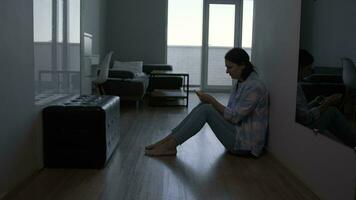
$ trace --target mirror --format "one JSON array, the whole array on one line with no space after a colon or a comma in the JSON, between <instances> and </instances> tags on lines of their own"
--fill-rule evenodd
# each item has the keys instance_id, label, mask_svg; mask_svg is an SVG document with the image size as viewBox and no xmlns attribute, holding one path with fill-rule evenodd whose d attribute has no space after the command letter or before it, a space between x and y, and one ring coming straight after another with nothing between
<instances>
[{"instance_id":1,"label":"mirror","mask_svg":"<svg viewBox=\"0 0 356 200\"><path fill-rule=\"evenodd\" d=\"M296 113L296 122L312 129L316 132L335 140L356 150L356 58L356 0L302 0L301 14L300 47L298 70L298 81Z\"/></svg>"}]
</instances>

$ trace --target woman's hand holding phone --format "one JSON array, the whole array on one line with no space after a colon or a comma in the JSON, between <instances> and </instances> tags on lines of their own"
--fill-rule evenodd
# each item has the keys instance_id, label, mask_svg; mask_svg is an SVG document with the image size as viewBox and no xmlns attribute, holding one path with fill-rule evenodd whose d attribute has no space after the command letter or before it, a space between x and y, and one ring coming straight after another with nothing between
<instances>
[{"instance_id":1,"label":"woman's hand holding phone","mask_svg":"<svg viewBox=\"0 0 356 200\"><path fill-rule=\"evenodd\" d=\"M208 103L213 103L211 102L215 99L213 97L208 94L204 93L205 92L195 90L196 95L197 95L201 102Z\"/></svg>"},{"instance_id":2,"label":"woman's hand holding phone","mask_svg":"<svg viewBox=\"0 0 356 200\"><path fill-rule=\"evenodd\" d=\"M196 90L194 90L195 93L202 102L201 96L202 97L204 93L200 91Z\"/></svg>"}]
</instances>

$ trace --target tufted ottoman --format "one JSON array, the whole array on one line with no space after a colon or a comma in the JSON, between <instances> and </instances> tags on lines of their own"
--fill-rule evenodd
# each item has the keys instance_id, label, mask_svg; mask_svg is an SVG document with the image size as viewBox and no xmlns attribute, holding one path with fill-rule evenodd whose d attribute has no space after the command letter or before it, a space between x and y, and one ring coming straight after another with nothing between
<instances>
[{"instance_id":1,"label":"tufted ottoman","mask_svg":"<svg viewBox=\"0 0 356 200\"><path fill-rule=\"evenodd\" d=\"M119 140L119 126L120 108L119 97L111 96L78 95L64 101L47 107L43 109L43 135L44 161L45 167L54 168L103 168L110 158Z\"/></svg>"}]
</instances>

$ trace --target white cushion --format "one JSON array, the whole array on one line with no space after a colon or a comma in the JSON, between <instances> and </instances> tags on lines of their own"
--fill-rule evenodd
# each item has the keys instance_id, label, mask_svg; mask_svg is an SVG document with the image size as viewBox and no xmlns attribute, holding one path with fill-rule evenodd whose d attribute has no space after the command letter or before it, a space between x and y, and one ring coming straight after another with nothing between
<instances>
[{"instance_id":1,"label":"white cushion","mask_svg":"<svg viewBox=\"0 0 356 200\"><path fill-rule=\"evenodd\" d=\"M143 74L142 69L143 61L130 61L128 62L114 61L113 68L111 69L116 70L129 71L133 73L137 76L139 76Z\"/></svg>"}]
</instances>

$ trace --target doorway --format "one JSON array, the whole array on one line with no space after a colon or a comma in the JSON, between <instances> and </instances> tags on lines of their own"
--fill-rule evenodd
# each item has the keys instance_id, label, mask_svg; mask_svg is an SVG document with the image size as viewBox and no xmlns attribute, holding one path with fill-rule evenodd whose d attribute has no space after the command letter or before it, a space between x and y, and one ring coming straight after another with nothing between
<instances>
[{"instance_id":1,"label":"doorway","mask_svg":"<svg viewBox=\"0 0 356 200\"><path fill-rule=\"evenodd\" d=\"M201 82L202 90L207 91L223 91L231 89L232 81L228 74L225 73L226 69L225 70L224 55L228 50L235 46L241 46L241 14L242 12L240 0L222 0L218 1L214 0L207 0L204 4L203 42L202 49L202 77Z\"/></svg>"},{"instance_id":2,"label":"doorway","mask_svg":"<svg viewBox=\"0 0 356 200\"><path fill-rule=\"evenodd\" d=\"M231 79L225 72L224 54L232 47L243 47L251 56L253 16L253 0L169 0L168 5L167 51L167 63L172 65L175 71L181 71L189 73L190 79L190 86L207 91L229 91L233 85Z\"/></svg>"}]
</instances>

